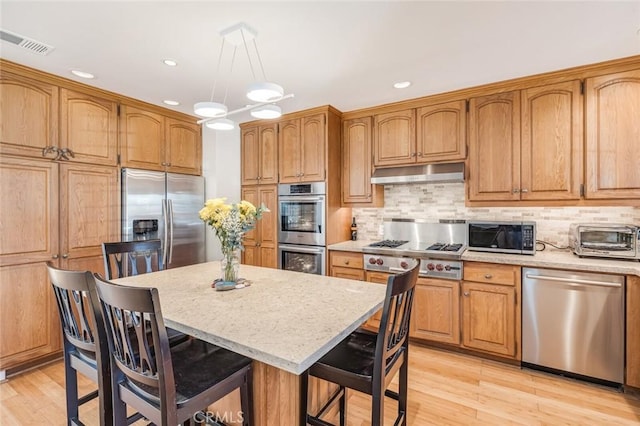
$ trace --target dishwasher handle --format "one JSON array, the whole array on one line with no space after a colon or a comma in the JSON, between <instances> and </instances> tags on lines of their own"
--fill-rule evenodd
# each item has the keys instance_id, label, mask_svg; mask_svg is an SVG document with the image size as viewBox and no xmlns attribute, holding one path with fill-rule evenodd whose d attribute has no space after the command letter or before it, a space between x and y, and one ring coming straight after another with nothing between
<instances>
[{"instance_id":1,"label":"dishwasher handle","mask_svg":"<svg viewBox=\"0 0 640 426\"><path fill-rule=\"evenodd\" d=\"M580 279L575 279L556 277L543 275L539 275L525 274L525 278L531 279L553 281L561 282L573 286L584 286L582 285L594 286L607 287L618 288L622 287L622 284L618 283Z\"/></svg>"}]
</instances>

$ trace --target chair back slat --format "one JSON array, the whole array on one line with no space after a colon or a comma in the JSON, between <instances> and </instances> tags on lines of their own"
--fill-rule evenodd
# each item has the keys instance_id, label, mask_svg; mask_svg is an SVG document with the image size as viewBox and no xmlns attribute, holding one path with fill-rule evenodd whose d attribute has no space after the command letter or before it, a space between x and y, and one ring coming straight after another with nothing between
<instances>
[{"instance_id":1,"label":"chair back slat","mask_svg":"<svg viewBox=\"0 0 640 426\"><path fill-rule=\"evenodd\" d=\"M162 245L159 239L152 240L123 242L110 242L102 244L105 270L105 276L107 280L151 272L163 269L162 254Z\"/></svg>"},{"instance_id":2,"label":"chair back slat","mask_svg":"<svg viewBox=\"0 0 640 426\"><path fill-rule=\"evenodd\" d=\"M407 347L413 298L420 265L419 260L414 260L414 265L411 270L397 275L393 275L388 278L386 295L376 345L375 364L381 367L375 369L374 375L382 376L384 372Z\"/></svg>"},{"instance_id":3,"label":"chair back slat","mask_svg":"<svg viewBox=\"0 0 640 426\"><path fill-rule=\"evenodd\" d=\"M168 338L161 312L157 289L115 285L95 274L95 280L106 323L108 341L113 360L120 371L137 391L152 400L157 400L167 408L166 401L172 401L175 405L175 386ZM156 390L142 390L140 384L150 387Z\"/></svg>"}]
</instances>

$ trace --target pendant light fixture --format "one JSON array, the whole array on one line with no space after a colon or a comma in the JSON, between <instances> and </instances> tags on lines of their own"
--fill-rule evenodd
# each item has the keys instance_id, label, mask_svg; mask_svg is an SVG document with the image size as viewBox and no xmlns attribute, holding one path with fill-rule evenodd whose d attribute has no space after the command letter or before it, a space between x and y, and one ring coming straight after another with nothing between
<instances>
[{"instance_id":1,"label":"pendant light fixture","mask_svg":"<svg viewBox=\"0 0 640 426\"><path fill-rule=\"evenodd\" d=\"M281 108L273 103L286 99L292 98L293 94L285 95L283 87L267 80L262 61L255 41L257 32L242 22L221 31L222 41L214 82L209 101L198 102L194 106L194 114L205 118L197 122L204 123L209 128L220 130L230 130L236 127L234 122L226 117L249 110L252 116L259 119L272 119L281 117ZM246 94L247 98L256 103L235 110L229 111L226 105L229 81L232 74L237 50L239 46L243 47L247 56L254 82L248 85ZM233 46L224 96L221 102L214 102L218 80L221 75L221 67L225 59L224 54L226 43ZM254 67L254 61L258 64L261 75L257 76ZM254 60L248 45L252 41Z\"/></svg>"}]
</instances>

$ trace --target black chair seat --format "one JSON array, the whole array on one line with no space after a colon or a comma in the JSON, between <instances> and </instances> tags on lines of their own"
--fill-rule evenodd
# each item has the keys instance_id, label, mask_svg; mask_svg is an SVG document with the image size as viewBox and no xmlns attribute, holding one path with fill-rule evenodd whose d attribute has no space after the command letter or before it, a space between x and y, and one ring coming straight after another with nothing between
<instances>
[{"instance_id":1,"label":"black chair seat","mask_svg":"<svg viewBox=\"0 0 640 426\"><path fill-rule=\"evenodd\" d=\"M241 369L251 364L251 359L225 349L197 339L191 339L171 348L171 355L173 362L174 375L176 383L176 402L179 404L192 399L231 376ZM159 397L158 388L131 381L132 385L150 395L152 400L157 401Z\"/></svg>"}]
</instances>

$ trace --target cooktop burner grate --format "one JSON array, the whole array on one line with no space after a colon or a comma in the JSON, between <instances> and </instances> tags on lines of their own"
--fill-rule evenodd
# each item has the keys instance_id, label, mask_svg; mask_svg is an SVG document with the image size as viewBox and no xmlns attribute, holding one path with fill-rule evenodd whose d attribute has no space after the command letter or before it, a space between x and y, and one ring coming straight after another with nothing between
<instances>
[{"instance_id":1,"label":"cooktop burner grate","mask_svg":"<svg viewBox=\"0 0 640 426\"><path fill-rule=\"evenodd\" d=\"M426 248L426 250L431 251L440 251L457 252L464 245L460 244L452 244L436 243Z\"/></svg>"},{"instance_id":2,"label":"cooktop burner grate","mask_svg":"<svg viewBox=\"0 0 640 426\"><path fill-rule=\"evenodd\" d=\"M383 241L376 242L369 245L369 247L379 247L392 248L396 248L404 244L408 243L408 241L404 240L381 240Z\"/></svg>"}]
</instances>

